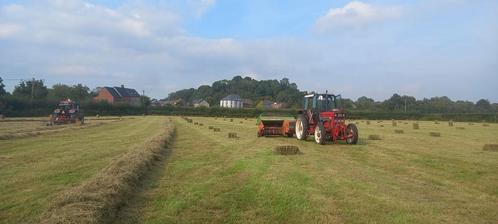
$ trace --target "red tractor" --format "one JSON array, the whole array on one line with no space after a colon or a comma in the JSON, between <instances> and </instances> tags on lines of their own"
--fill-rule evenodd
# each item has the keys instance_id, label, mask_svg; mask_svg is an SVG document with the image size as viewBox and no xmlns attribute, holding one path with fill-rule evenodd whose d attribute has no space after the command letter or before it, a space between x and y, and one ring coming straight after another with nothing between
<instances>
[{"instance_id":1,"label":"red tractor","mask_svg":"<svg viewBox=\"0 0 498 224\"><path fill-rule=\"evenodd\" d=\"M297 117L295 131L297 139L302 140L306 140L309 135L314 135L315 141L319 144L325 144L326 140L336 141L337 140L344 140L349 144L356 144L358 140L358 130L355 124L346 124L344 111L341 105L341 96L339 95L326 94L312 94L304 96L304 109L299 111Z\"/></svg>"},{"instance_id":2,"label":"red tractor","mask_svg":"<svg viewBox=\"0 0 498 224\"><path fill-rule=\"evenodd\" d=\"M58 105L58 108L56 108L51 116L51 118L50 125L57 124L61 124L74 123L79 122L80 124L84 124L84 116L81 111L79 106L80 105L75 102L69 99L61 101Z\"/></svg>"}]
</instances>

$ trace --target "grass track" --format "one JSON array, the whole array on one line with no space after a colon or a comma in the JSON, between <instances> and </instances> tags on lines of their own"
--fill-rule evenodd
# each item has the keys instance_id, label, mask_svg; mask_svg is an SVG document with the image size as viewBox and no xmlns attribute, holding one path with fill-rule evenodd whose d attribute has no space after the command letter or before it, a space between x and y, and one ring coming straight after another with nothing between
<instances>
[{"instance_id":1,"label":"grass track","mask_svg":"<svg viewBox=\"0 0 498 224\"><path fill-rule=\"evenodd\" d=\"M0 140L0 223L33 223L46 208L57 192L67 187L77 184L91 176L108 164L111 159L122 154L133 147L143 144L145 140L161 132L165 117L138 117L134 119L126 119L101 126L63 132L22 139Z\"/></svg>"},{"instance_id":2,"label":"grass track","mask_svg":"<svg viewBox=\"0 0 498 224\"><path fill-rule=\"evenodd\" d=\"M129 209L141 222L148 223L496 223L498 214L498 152L483 152L482 147L485 143L498 143L498 127L495 123L486 128L478 124L471 126L465 123L454 123L466 129L458 130L442 122L437 125L432 122L420 122L420 130L412 130L412 123L399 122L397 127L392 127L390 121L369 124L359 123L360 137L359 145L332 144L320 146L310 140L305 142L284 138L256 138L255 119L248 121L237 119L231 122L220 119L193 117L194 121L204 123L203 127L187 123L180 119L176 120L177 138L171 155L157 179L147 183L146 191L134 201ZM298 145L304 154L299 156L277 156L272 154L272 147L281 144ZM368 134L378 134L383 138L379 141L366 141ZM241 138L237 140L227 138L227 132L237 132ZM209 124L221 128L223 132L215 133L208 129ZM442 137L430 137L428 132L441 132ZM394 134L395 129L403 129L405 134Z\"/></svg>"}]
</instances>

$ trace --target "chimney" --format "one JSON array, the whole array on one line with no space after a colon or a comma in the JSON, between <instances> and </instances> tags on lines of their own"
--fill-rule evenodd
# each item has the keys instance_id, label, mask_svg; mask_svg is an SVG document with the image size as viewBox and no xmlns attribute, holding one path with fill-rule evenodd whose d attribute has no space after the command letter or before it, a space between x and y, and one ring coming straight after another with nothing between
<instances>
[{"instance_id":1,"label":"chimney","mask_svg":"<svg viewBox=\"0 0 498 224\"><path fill-rule=\"evenodd\" d=\"M124 85L121 85L121 88L124 88Z\"/></svg>"}]
</instances>

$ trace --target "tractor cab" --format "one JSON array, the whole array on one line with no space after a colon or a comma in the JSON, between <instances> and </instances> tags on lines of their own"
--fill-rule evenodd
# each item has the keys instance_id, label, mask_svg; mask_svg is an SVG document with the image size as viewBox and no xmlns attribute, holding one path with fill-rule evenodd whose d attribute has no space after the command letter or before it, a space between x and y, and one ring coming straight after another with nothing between
<instances>
[{"instance_id":1,"label":"tractor cab","mask_svg":"<svg viewBox=\"0 0 498 224\"><path fill-rule=\"evenodd\" d=\"M324 94L314 94L304 95L304 104L303 109L298 112L295 131L296 133L296 137L301 140L305 140L308 135L314 135L316 142L320 144L324 144L326 139L334 141L339 140L345 140L350 144L356 144L358 137L358 131L355 124L346 125L345 115L341 101L341 95L335 95L326 93Z\"/></svg>"},{"instance_id":2,"label":"tractor cab","mask_svg":"<svg viewBox=\"0 0 498 224\"><path fill-rule=\"evenodd\" d=\"M325 93L327 94L314 94L306 95L304 99L305 100L304 105L304 110L306 110L310 109L315 110L319 112L325 112L337 110L342 110L341 95L337 95L329 94Z\"/></svg>"}]
</instances>

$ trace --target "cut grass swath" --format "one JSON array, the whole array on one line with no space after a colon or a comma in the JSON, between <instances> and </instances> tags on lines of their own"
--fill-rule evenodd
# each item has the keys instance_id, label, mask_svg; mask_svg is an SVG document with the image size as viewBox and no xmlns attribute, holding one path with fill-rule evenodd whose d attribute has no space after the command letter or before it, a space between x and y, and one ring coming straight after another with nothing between
<instances>
[{"instance_id":1,"label":"cut grass swath","mask_svg":"<svg viewBox=\"0 0 498 224\"><path fill-rule=\"evenodd\" d=\"M166 130L161 134L151 139L148 144L144 147L132 149L127 153L117 158L92 178L75 187L69 189L63 192L55 198L48 210L43 213L40 223L108 223L112 221L119 210L134 193L142 178L144 177L155 161L162 158L165 151L165 147L174 135L174 127L170 121L166 126Z\"/></svg>"}]
</instances>

